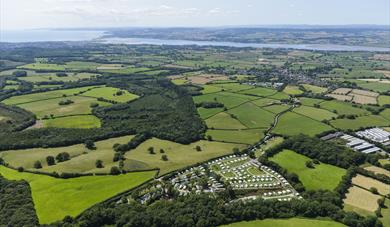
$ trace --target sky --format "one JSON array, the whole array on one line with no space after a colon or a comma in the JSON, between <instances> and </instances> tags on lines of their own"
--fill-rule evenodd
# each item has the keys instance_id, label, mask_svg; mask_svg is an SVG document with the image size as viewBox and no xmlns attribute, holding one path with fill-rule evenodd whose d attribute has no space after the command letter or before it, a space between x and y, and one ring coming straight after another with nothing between
<instances>
[{"instance_id":1,"label":"sky","mask_svg":"<svg viewBox=\"0 0 390 227\"><path fill-rule=\"evenodd\" d=\"M40 28L65 28L88 27L92 28L105 27L138 27L142 26L155 27L168 27L185 26L192 27L215 26L258 25L300 24L321 25L370 24L390 25L390 0L384 0L0 0L0 30L10 30Z\"/></svg>"}]
</instances>

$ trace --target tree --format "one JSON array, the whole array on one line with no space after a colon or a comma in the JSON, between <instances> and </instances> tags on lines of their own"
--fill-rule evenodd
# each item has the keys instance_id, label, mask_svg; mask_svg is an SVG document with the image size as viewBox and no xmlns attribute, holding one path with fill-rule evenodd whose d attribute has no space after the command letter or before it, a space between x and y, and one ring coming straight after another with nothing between
<instances>
[{"instance_id":1,"label":"tree","mask_svg":"<svg viewBox=\"0 0 390 227\"><path fill-rule=\"evenodd\" d=\"M58 154L55 159L58 161L56 162L62 162L66 161L70 159L70 157L69 153L65 152L62 152Z\"/></svg>"},{"instance_id":2,"label":"tree","mask_svg":"<svg viewBox=\"0 0 390 227\"><path fill-rule=\"evenodd\" d=\"M199 151L198 152L203 150L201 148L198 144L195 149L197 150L195 151Z\"/></svg>"},{"instance_id":3,"label":"tree","mask_svg":"<svg viewBox=\"0 0 390 227\"><path fill-rule=\"evenodd\" d=\"M374 194L379 194L378 189L374 187L371 187L369 190Z\"/></svg>"},{"instance_id":4,"label":"tree","mask_svg":"<svg viewBox=\"0 0 390 227\"><path fill-rule=\"evenodd\" d=\"M42 167L42 165L40 161L38 159L34 164L34 168L37 169L41 169Z\"/></svg>"},{"instance_id":5,"label":"tree","mask_svg":"<svg viewBox=\"0 0 390 227\"><path fill-rule=\"evenodd\" d=\"M47 165L50 166L55 165L55 160L53 156L47 156L46 159Z\"/></svg>"},{"instance_id":6,"label":"tree","mask_svg":"<svg viewBox=\"0 0 390 227\"><path fill-rule=\"evenodd\" d=\"M96 148L95 143L94 145L94 141L90 140L86 140L85 143L85 147L90 150L95 150Z\"/></svg>"},{"instance_id":7,"label":"tree","mask_svg":"<svg viewBox=\"0 0 390 227\"><path fill-rule=\"evenodd\" d=\"M19 167L17 168L18 172L23 172L24 170L24 168L23 167Z\"/></svg>"},{"instance_id":8,"label":"tree","mask_svg":"<svg viewBox=\"0 0 390 227\"><path fill-rule=\"evenodd\" d=\"M240 152L239 148L235 147L234 149L233 147L233 153L237 155L237 154L241 153Z\"/></svg>"},{"instance_id":9,"label":"tree","mask_svg":"<svg viewBox=\"0 0 390 227\"><path fill-rule=\"evenodd\" d=\"M213 139L211 135L207 135L207 139L208 141L212 141Z\"/></svg>"},{"instance_id":10,"label":"tree","mask_svg":"<svg viewBox=\"0 0 390 227\"><path fill-rule=\"evenodd\" d=\"M149 147L148 150L150 154L155 154L154 149L153 147Z\"/></svg>"},{"instance_id":11,"label":"tree","mask_svg":"<svg viewBox=\"0 0 390 227\"><path fill-rule=\"evenodd\" d=\"M119 168L115 166L113 166L112 168L111 166L110 173L112 175L119 175L121 172Z\"/></svg>"},{"instance_id":12,"label":"tree","mask_svg":"<svg viewBox=\"0 0 390 227\"><path fill-rule=\"evenodd\" d=\"M165 150L161 148L160 151L160 153L165 153Z\"/></svg>"},{"instance_id":13,"label":"tree","mask_svg":"<svg viewBox=\"0 0 390 227\"><path fill-rule=\"evenodd\" d=\"M103 165L103 161L101 160L96 160L95 164L96 168L103 168L104 166Z\"/></svg>"},{"instance_id":14,"label":"tree","mask_svg":"<svg viewBox=\"0 0 390 227\"><path fill-rule=\"evenodd\" d=\"M166 156L165 154L161 156L161 159L164 161L168 161L168 159L167 154Z\"/></svg>"}]
</instances>

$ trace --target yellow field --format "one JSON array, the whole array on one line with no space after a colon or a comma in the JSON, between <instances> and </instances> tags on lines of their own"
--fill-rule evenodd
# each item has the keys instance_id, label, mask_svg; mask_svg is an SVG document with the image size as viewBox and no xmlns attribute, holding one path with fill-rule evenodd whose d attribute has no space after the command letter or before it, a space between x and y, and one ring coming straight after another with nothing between
<instances>
[{"instance_id":1,"label":"yellow field","mask_svg":"<svg viewBox=\"0 0 390 227\"><path fill-rule=\"evenodd\" d=\"M352 186L354 187L349 188L345 198L344 201L345 204L348 205L346 210L350 210L357 211L359 214L359 210L362 210L368 212L374 212L377 208L378 207L377 200L382 197L381 196L373 194L370 192L366 190L360 188L356 186Z\"/></svg>"},{"instance_id":2,"label":"yellow field","mask_svg":"<svg viewBox=\"0 0 390 227\"><path fill-rule=\"evenodd\" d=\"M363 168L369 171L374 172L376 174L383 174L389 177L390 177L390 171L387 170L376 166L370 166Z\"/></svg>"},{"instance_id":3,"label":"yellow field","mask_svg":"<svg viewBox=\"0 0 390 227\"><path fill-rule=\"evenodd\" d=\"M352 183L363 188L365 188L369 190L372 187L377 188L379 193L383 195L386 195L390 193L390 186L377 180L367 177L358 174L357 176L352 179Z\"/></svg>"}]
</instances>

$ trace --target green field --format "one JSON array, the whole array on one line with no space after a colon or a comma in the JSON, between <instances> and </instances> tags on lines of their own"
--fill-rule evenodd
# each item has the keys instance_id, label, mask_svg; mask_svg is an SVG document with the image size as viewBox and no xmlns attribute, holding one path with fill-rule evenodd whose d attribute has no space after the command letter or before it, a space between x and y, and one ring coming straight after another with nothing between
<instances>
[{"instance_id":1,"label":"green field","mask_svg":"<svg viewBox=\"0 0 390 227\"><path fill-rule=\"evenodd\" d=\"M378 98L378 104L382 106L388 104L390 104L390 96L380 95Z\"/></svg>"},{"instance_id":2,"label":"green field","mask_svg":"<svg viewBox=\"0 0 390 227\"><path fill-rule=\"evenodd\" d=\"M310 227L314 226L319 227L341 227L346 226L342 224L334 221L312 219L294 218L290 218L288 219L266 219L264 220L246 221L234 223L228 225L224 225L224 227Z\"/></svg>"},{"instance_id":3,"label":"green field","mask_svg":"<svg viewBox=\"0 0 390 227\"><path fill-rule=\"evenodd\" d=\"M126 102L133 100L139 97L139 96L136 95L128 92L128 91L117 89L119 88L105 87L100 87L102 88L97 88L86 92L82 94L83 96L99 98L103 98L105 99L123 103ZM116 95L117 91L118 92L121 91L124 93L120 95Z\"/></svg>"},{"instance_id":4,"label":"green field","mask_svg":"<svg viewBox=\"0 0 390 227\"><path fill-rule=\"evenodd\" d=\"M342 177L346 174L346 170L335 166L322 163L315 165L315 168L310 168L306 167L305 163L311 159L305 156L290 150L284 150L269 159L274 162L275 162L285 169L291 173L296 173L304 186L308 190L316 190L323 189L332 190L336 188L338 184Z\"/></svg>"},{"instance_id":5,"label":"green field","mask_svg":"<svg viewBox=\"0 0 390 227\"><path fill-rule=\"evenodd\" d=\"M110 103L97 101L97 99L88 97L78 96L70 96L72 97L58 98L51 99L45 100L32 102L18 105L20 107L29 111L33 112L39 118L52 115L55 117L72 115L89 114L92 112L92 108L89 106L93 103L99 104L99 106L107 106L111 105ZM59 105L59 101L64 101L69 100L75 102L67 105Z\"/></svg>"},{"instance_id":6,"label":"green field","mask_svg":"<svg viewBox=\"0 0 390 227\"><path fill-rule=\"evenodd\" d=\"M203 140L192 143L188 145L184 145L165 140L161 140L156 138L153 138L146 141L133 150L130 151L125 154L126 159L125 164L125 168L131 170L160 168L160 175L191 165L201 162L224 155L232 153L235 147L242 149L247 146L243 145L230 143L225 143L210 141L205 141ZM160 148L164 150L164 154L168 156L168 161L163 161L161 158ZM155 151L155 154L151 154L147 151L149 147L153 147ZM195 146L200 146L202 151L196 151Z\"/></svg>"},{"instance_id":7,"label":"green field","mask_svg":"<svg viewBox=\"0 0 390 227\"><path fill-rule=\"evenodd\" d=\"M300 98L299 99L302 105L310 106L314 106L314 104L317 104L324 101L325 100L319 99L317 99L311 98L302 97Z\"/></svg>"},{"instance_id":8,"label":"green field","mask_svg":"<svg viewBox=\"0 0 390 227\"><path fill-rule=\"evenodd\" d=\"M63 65L56 64L42 63L33 63L29 64L18 67L19 68L34 70L50 70L63 71L65 70L65 66Z\"/></svg>"},{"instance_id":9,"label":"green field","mask_svg":"<svg viewBox=\"0 0 390 227\"><path fill-rule=\"evenodd\" d=\"M302 84L303 87L307 90L312 92L313 93L323 93L327 91L327 88L317 86L308 84Z\"/></svg>"},{"instance_id":10,"label":"green field","mask_svg":"<svg viewBox=\"0 0 390 227\"><path fill-rule=\"evenodd\" d=\"M334 111L336 111L338 115L343 114L349 115L347 114L360 115L368 114L370 113L366 110L365 109L352 106L352 104L345 102L337 101L333 100L331 101L327 101L320 103L320 107L324 109L326 109L333 112Z\"/></svg>"},{"instance_id":11,"label":"green field","mask_svg":"<svg viewBox=\"0 0 390 227\"><path fill-rule=\"evenodd\" d=\"M264 132L265 128L263 129L259 129L237 130L208 130L206 134L206 135L210 135L213 139L214 140L218 141L236 143L249 144L253 144L260 141L264 136Z\"/></svg>"},{"instance_id":12,"label":"green field","mask_svg":"<svg viewBox=\"0 0 390 227\"><path fill-rule=\"evenodd\" d=\"M93 89L97 86L89 86L87 87L75 88L71 89L67 89L51 91L38 93L28 94L26 95L14 96L10 98L6 99L2 101L4 104L10 105L14 105L43 100L54 98L57 98L65 96L72 96L88 90Z\"/></svg>"},{"instance_id":13,"label":"green field","mask_svg":"<svg viewBox=\"0 0 390 227\"><path fill-rule=\"evenodd\" d=\"M149 179L153 178L155 171L131 173L114 176L90 176L67 179L59 179L43 175L27 173L21 173L0 165L0 174L10 180L25 180L30 184L33 200L38 217L41 224L47 224L58 220L62 220L65 216L69 215L75 217L83 211L97 203L101 202L117 194L137 186Z\"/></svg>"},{"instance_id":14,"label":"green field","mask_svg":"<svg viewBox=\"0 0 390 227\"><path fill-rule=\"evenodd\" d=\"M279 121L273 132L276 133L283 135L296 135L302 133L311 136L313 136L322 132L327 131L332 129L332 127L320 122L298 114L292 112L288 112L288 113L282 115L279 119Z\"/></svg>"},{"instance_id":15,"label":"green field","mask_svg":"<svg viewBox=\"0 0 390 227\"><path fill-rule=\"evenodd\" d=\"M99 119L93 115L78 115L76 116L69 116L51 119L45 120L43 120L44 122L45 127L66 128L97 128L101 127L101 123Z\"/></svg>"},{"instance_id":16,"label":"green field","mask_svg":"<svg viewBox=\"0 0 390 227\"><path fill-rule=\"evenodd\" d=\"M381 213L383 217L382 218L378 218L382 221L384 227L385 226L390 226L390 199L386 199L385 202L385 204L386 208L382 208L381 211Z\"/></svg>"},{"instance_id":17,"label":"green field","mask_svg":"<svg viewBox=\"0 0 390 227\"><path fill-rule=\"evenodd\" d=\"M216 114L212 117L207 119L206 122L208 128L223 129L242 129L247 128L237 120L231 117L230 114L224 112Z\"/></svg>"},{"instance_id":18,"label":"green field","mask_svg":"<svg viewBox=\"0 0 390 227\"><path fill-rule=\"evenodd\" d=\"M300 87L296 86L288 85L288 87L287 85L283 91L285 93L291 95L298 95L303 93L303 91L298 88Z\"/></svg>"},{"instance_id":19,"label":"green field","mask_svg":"<svg viewBox=\"0 0 390 227\"><path fill-rule=\"evenodd\" d=\"M280 102L279 100L278 100L267 98L264 98L260 99L254 100L251 102L260 107L281 103Z\"/></svg>"},{"instance_id":20,"label":"green field","mask_svg":"<svg viewBox=\"0 0 390 227\"><path fill-rule=\"evenodd\" d=\"M261 96L263 97L270 96L276 93L277 91L272 89L260 87L258 87L253 89L241 91L240 93L248 94L252 95Z\"/></svg>"},{"instance_id":21,"label":"green field","mask_svg":"<svg viewBox=\"0 0 390 227\"><path fill-rule=\"evenodd\" d=\"M213 84L213 86L219 87L225 90L225 91L236 92L251 89L254 87L252 86L243 84L235 83L226 83L222 84Z\"/></svg>"},{"instance_id":22,"label":"green field","mask_svg":"<svg viewBox=\"0 0 390 227\"><path fill-rule=\"evenodd\" d=\"M227 112L236 116L240 122L242 122L246 127L251 128L268 128L274 121L275 114L274 114L270 112L266 111L252 103L246 103L242 105L233 109L231 109Z\"/></svg>"},{"instance_id":23,"label":"green field","mask_svg":"<svg viewBox=\"0 0 390 227\"><path fill-rule=\"evenodd\" d=\"M343 129L349 129L356 130L362 127L379 126L389 126L390 124L390 120L388 120L378 115L368 115L370 116L365 116L359 117L355 119L337 119L330 122L333 127Z\"/></svg>"},{"instance_id":24,"label":"green field","mask_svg":"<svg viewBox=\"0 0 390 227\"><path fill-rule=\"evenodd\" d=\"M305 106L301 106L299 107L294 109L293 111L299 114L304 115L315 120L320 121L325 120L329 120L333 117L337 117L338 116L334 113L327 110L322 109L313 107Z\"/></svg>"},{"instance_id":25,"label":"green field","mask_svg":"<svg viewBox=\"0 0 390 227\"><path fill-rule=\"evenodd\" d=\"M268 97L269 98L280 100L284 99L288 99L290 97L285 93L281 92L277 92L277 93L273 95Z\"/></svg>"},{"instance_id":26,"label":"green field","mask_svg":"<svg viewBox=\"0 0 390 227\"><path fill-rule=\"evenodd\" d=\"M70 146L54 148L38 148L4 151L0 153L0 157L4 159L10 166L17 167L23 167L30 170L35 170L33 167L36 160L40 161L43 168L38 171L51 172L55 171L59 173L64 172L78 173L97 172L108 172L111 166L115 164L113 161L114 154L113 145L117 143L123 144L129 142L133 136L124 136L122 137L108 139L95 142L96 150L89 150L85 148L84 144L79 144ZM60 152L65 152L70 153L71 159L67 161L58 163L56 165L48 166L46 162L46 157L50 155L54 157ZM99 169L95 167L95 161L98 159L102 160L105 168Z\"/></svg>"},{"instance_id":27,"label":"green field","mask_svg":"<svg viewBox=\"0 0 390 227\"><path fill-rule=\"evenodd\" d=\"M197 110L201 118L204 119L208 118L218 113L223 111L223 108L206 108L201 107L197 108Z\"/></svg>"},{"instance_id":28,"label":"green field","mask_svg":"<svg viewBox=\"0 0 390 227\"><path fill-rule=\"evenodd\" d=\"M216 101L224 104L226 108L231 108L239 105L253 99L256 99L256 97L233 93L227 92L220 92L216 93L208 94L198 96L194 96L193 99L195 103L208 102L214 102Z\"/></svg>"},{"instance_id":29,"label":"green field","mask_svg":"<svg viewBox=\"0 0 390 227\"><path fill-rule=\"evenodd\" d=\"M222 90L222 88L210 85L203 85L202 88L203 86L202 94L205 94L218 92Z\"/></svg>"},{"instance_id":30,"label":"green field","mask_svg":"<svg viewBox=\"0 0 390 227\"><path fill-rule=\"evenodd\" d=\"M276 114L280 113L289 109L290 107L289 105L285 105L285 104L280 105L274 104L276 105L272 105L264 107L263 108L263 109L273 113Z\"/></svg>"}]
</instances>

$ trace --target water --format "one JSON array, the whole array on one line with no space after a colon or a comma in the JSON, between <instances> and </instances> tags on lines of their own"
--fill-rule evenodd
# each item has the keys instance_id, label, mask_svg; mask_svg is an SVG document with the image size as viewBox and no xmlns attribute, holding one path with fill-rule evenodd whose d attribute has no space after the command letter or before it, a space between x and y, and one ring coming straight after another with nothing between
<instances>
[{"instance_id":1,"label":"water","mask_svg":"<svg viewBox=\"0 0 390 227\"><path fill-rule=\"evenodd\" d=\"M8 30L0 32L0 42L10 42L14 43L25 42L37 42L58 41L90 41L99 37L103 35L105 31L75 30L50 30L38 29L36 30Z\"/></svg>"},{"instance_id":2,"label":"water","mask_svg":"<svg viewBox=\"0 0 390 227\"><path fill-rule=\"evenodd\" d=\"M271 48L275 49L279 48L288 49L312 50L331 51L358 51L381 52L389 52L390 48L375 47L357 46L340 45L326 44L275 44L253 43L224 42L214 41L203 41L181 40L170 40L158 39L136 38L104 38L99 41L106 43L117 44L129 44L134 45L139 44L162 45L187 45L210 46L217 46L238 47L267 48Z\"/></svg>"},{"instance_id":3,"label":"water","mask_svg":"<svg viewBox=\"0 0 390 227\"><path fill-rule=\"evenodd\" d=\"M10 42L14 43L25 42L37 42L60 41L88 41L104 43L119 44L126 44L135 45L139 44L162 45L187 45L210 46L244 47L261 48L275 48L309 50L334 51L358 51L381 52L390 52L390 48L377 47L355 46L324 44L275 44L253 43L226 42L212 41L175 40L154 39L142 38L102 38L106 31L100 30L50 30L38 29L36 30L26 30L14 31L8 30L4 31L0 31L0 42Z\"/></svg>"}]
</instances>

